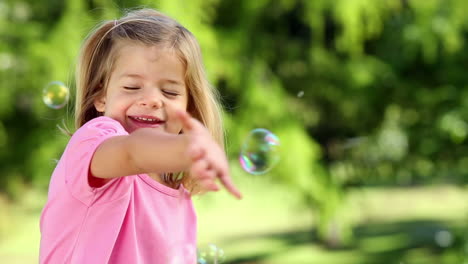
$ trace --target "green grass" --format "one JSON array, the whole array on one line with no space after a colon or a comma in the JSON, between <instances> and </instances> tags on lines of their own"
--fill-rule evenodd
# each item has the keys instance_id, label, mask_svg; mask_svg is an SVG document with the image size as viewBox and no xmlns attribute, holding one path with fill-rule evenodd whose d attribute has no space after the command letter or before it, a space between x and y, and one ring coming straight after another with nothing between
<instances>
[{"instance_id":1,"label":"green grass","mask_svg":"<svg viewBox=\"0 0 468 264\"><path fill-rule=\"evenodd\" d=\"M327 248L318 241L314 228L314 215L300 204L298 194L270 181L267 176L257 177L252 176L236 179L238 184L244 195L244 200L238 201L223 191L193 198L198 212L199 246L213 243L224 249L227 257L226 263L311 264L333 264L400 263L423 264L462 263L460 251L442 248L435 243L434 236L439 230L450 230L454 236L454 246L461 241L457 234L461 234L466 226L468 214L468 189L451 186L440 186L421 188L371 188L352 191L347 197L343 210L340 214L346 221L354 223L354 239L348 247L335 249ZM0 219L0 264L16 263L37 263L39 240L39 215L45 200L45 194L30 189L23 194L21 201L13 205L0 199L0 208L2 212Z\"/></svg>"},{"instance_id":2,"label":"green grass","mask_svg":"<svg viewBox=\"0 0 468 264\"><path fill-rule=\"evenodd\" d=\"M225 194L211 194L196 201L199 214L199 235L201 244L211 242L224 249L227 256L227 263L315 263L319 264L334 263L342 264L389 263L449 263L460 264L459 257L446 257L451 254L447 249L441 248L435 243L434 236L439 230L450 230L454 236L465 228L468 217L468 189L451 186L442 186L411 188L370 188L352 191L348 194L344 208L340 215L348 222L355 223L354 239L348 248L334 249L325 248L317 239L313 225L314 217L310 212L297 205L299 197L294 193L263 178L251 177L238 182L245 195L245 200L237 201Z\"/></svg>"},{"instance_id":3,"label":"green grass","mask_svg":"<svg viewBox=\"0 0 468 264\"><path fill-rule=\"evenodd\" d=\"M23 192L21 200L15 203L9 203L4 199L0 200L0 207L2 210L2 216L0 216L0 221L2 223L0 230L0 263L10 264L11 263L38 263L39 241L40 241L39 222L40 212L45 202L46 197L44 193L30 189Z\"/></svg>"}]
</instances>

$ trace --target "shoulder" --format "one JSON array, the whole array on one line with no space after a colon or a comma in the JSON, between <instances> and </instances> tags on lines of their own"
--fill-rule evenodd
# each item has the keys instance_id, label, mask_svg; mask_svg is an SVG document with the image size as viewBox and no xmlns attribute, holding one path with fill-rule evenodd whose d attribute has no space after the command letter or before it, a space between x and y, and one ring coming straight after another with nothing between
<instances>
[{"instance_id":1,"label":"shoulder","mask_svg":"<svg viewBox=\"0 0 468 264\"><path fill-rule=\"evenodd\" d=\"M82 126L73 134L72 138L81 137L96 136L113 135L111 134L120 135L127 135L128 133L119 122L109 117L103 116L92 119Z\"/></svg>"},{"instance_id":2,"label":"shoulder","mask_svg":"<svg viewBox=\"0 0 468 264\"><path fill-rule=\"evenodd\" d=\"M96 146L106 139L111 137L116 136L128 135L128 133L119 122L111 118L102 116L103 117L98 117L91 120L86 123L77 130L75 132L72 136L67 146L74 149L78 148L82 148L86 146Z\"/></svg>"}]
</instances>

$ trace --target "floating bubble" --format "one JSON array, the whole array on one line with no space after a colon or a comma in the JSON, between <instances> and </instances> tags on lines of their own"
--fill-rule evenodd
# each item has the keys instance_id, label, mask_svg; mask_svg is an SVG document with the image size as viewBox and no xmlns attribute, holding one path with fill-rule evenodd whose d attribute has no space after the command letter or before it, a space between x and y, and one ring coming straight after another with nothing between
<instances>
[{"instance_id":1,"label":"floating bubble","mask_svg":"<svg viewBox=\"0 0 468 264\"><path fill-rule=\"evenodd\" d=\"M208 264L208 263L205 256L201 256L204 254L200 253L199 252L199 256L197 258L197 264Z\"/></svg>"},{"instance_id":2,"label":"floating bubble","mask_svg":"<svg viewBox=\"0 0 468 264\"><path fill-rule=\"evenodd\" d=\"M441 230L437 232L436 233L434 239L437 244L441 247L449 247L452 245L453 241L453 236L451 232L445 230Z\"/></svg>"},{"instance_id":3,"label":"floating bubble","mask_svg":"<svg viewBox=\"0 0 468 264\"><path fill-rule=\"evenodd\" d=\"M299 98L303 97L304 93L304 91L299 91L297 95L298 99Z\"/></svg>"},{"instance_id":4,"label":"floating bubble","mask_svg":"<svg viewBox=\"0 0 468 264\"><path fill-rule=\"evenodd\" d=\"M278 137L267 129L258 128L251 131L243 144L239 158L240 164L245 171L251 174L257 175L265 173L272 169L278 162L280 158L279 149L280 142Z\"/></svg>"},{"instance_id":5,"label":"floating bubble","mask_svg":"<svg viewBox=\"0 0 468 264\"><path fill-rule=\"evenodd\" d=\"M208 244L207 248L201 249L198 250L197 264L219 264L224 262L225 261L225 257L224 250L220 248L213 244Z\"/></svg>"},{"instance_id":6,"label":"floating bubble","mask_svg":"<svg viewBox=\"0 0 468 264\"><path fill-rule=\"evenodd\" d=\"M54 81L52 82L51 82L43 89L42 94L42 98L45 104L49 107L55 109L59 109L66 105L69 99L69 95L70 93L68 87L63 84L62 82L58 81Z\"/></svg>"}]
</instances>

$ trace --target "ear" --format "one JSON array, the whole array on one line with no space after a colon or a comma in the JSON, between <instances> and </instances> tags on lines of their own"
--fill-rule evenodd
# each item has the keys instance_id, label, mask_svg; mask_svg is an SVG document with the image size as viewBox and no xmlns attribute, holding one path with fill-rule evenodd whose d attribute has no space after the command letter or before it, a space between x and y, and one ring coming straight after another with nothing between
<instances>
[{"instance_id":1,"label":"ear","mask_svg":"<svg viewBox=\"0 0 468 264\"><path fill-rule=\"evenodd\" d=\"M94 103L95 109L99 112L105 112L105 104L106 104L105 100L105 96L101 96L96 99L95 99Z\"/></svg>"}]
</instances>

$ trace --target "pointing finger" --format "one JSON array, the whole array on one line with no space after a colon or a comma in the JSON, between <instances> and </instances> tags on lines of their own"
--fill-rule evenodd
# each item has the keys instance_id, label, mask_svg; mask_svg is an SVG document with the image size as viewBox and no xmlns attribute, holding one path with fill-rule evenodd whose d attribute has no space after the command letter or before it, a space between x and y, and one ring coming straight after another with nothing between
<instances>
[{"instance_id":1,"label":"pointing finger","mask_svg":"<svg viewBox=\"0 0 468 264\"><path fill-rule=\"evenodd\" d=\"M225 174L219 177L221 182L231 194L235 196L237 199L241 199L242 198L242 194L240 192L237 188L232 181L232 179L227 175Z\"/></svg>"}]
</instances>

